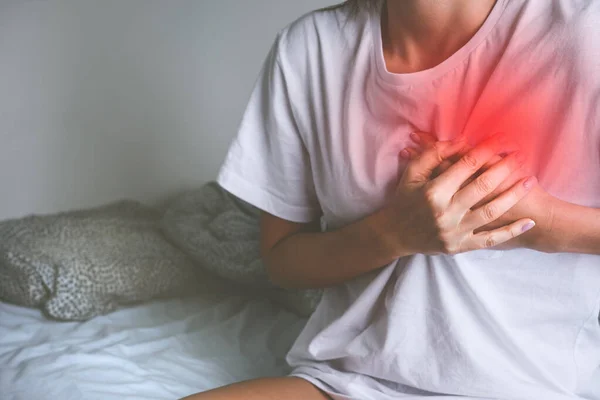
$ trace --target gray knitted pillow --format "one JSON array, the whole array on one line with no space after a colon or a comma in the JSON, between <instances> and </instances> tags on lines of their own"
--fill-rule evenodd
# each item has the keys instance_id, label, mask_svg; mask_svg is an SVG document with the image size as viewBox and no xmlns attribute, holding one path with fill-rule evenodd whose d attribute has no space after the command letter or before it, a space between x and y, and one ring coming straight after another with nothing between
<instances>
[{"instance_id":1,"label":"gray knitted pillow","mask_svg":"<svg viewBox=\"0 0 600 400\"><path fill-rule=\"evenodd\" d=\"M63 320L84 320L113 310L119 305L145 301L159 296L178 295L192 290L195 280L195 268L188 258L165 239L159 229L161 214L134 201L124 201L97 208L43 216L32 216L0 223L0 299L20 305L41 308L51 317Z\"/></svg>"},{"instance_id":2,"label":"gray knitted pillow","mask_svg":"<svg viewBox=\"0 0 600 400\"><path fill-rule=\"evenodd\" d=\"M227 280L253 288L262 289L265 294L298 314L305 316L312 312L320 300L321 290L284 290L276 287L269 281L264 265L261 260L259 246L259 210L225 191L215 182L210 182L200 189L186 193L171 203L166 210L162 224L165 235L178 247L184 251L203 268Z\"/></svg>"}]
</instances>

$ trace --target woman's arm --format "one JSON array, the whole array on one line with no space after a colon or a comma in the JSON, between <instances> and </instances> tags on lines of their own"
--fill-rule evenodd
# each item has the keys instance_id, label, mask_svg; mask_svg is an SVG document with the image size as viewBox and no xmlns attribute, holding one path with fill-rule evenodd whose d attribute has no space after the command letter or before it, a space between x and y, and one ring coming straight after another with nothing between
<instances>
[{"instance_id":1,"label":"woman's arm","mask_svg":"<svg viewBox=\"0 0 600 400\"><path fill-rule=\"evenodd\" d=\"M462 187L463 183L503 148L493 139L469 152L445 173L430 181L431 173L442 161L455 154L464 146L460 143L442 143L427 150L416 160L410 162L401 177L394 199L385 207L370 216L332 232L318 232L316 224L300 224L286 221L268 214L263 214L261 228L261 251L271 280L279 286L291 288L316 288L336 285L384 266L401 257L416 254L452 254L497 245L520 235L530 227L530 219L526 218L475 234L474 230L488 224L503 214L523 198L529 190L522 180L477 211L470 211L471 207L486 197L511 175L518 166L517 158L508 157L498 163L467 186Z\"/></svg>"},{"instance_id":2,"label":"woman's arm","mask_svg":"<svg viewBox=\"0 0 600 400\"><path fill-rule=\"evenodd\" d=\"M377 227L383 226L384 213L381 211L337 231L327 232L319 232L319 223L307 224L300 224L284 220L264 212L261 218L261 252L271 279L278 286L292 288L317 288L335 285L388 264L398 258L396 251L385 239L383 230Z\"/></svg>"},{"instance_id":3,"label":"woman's arm","mask_svg":"<svg viewBox=\"0 0 600 400\"><path fill-rule=\"evenodd\" d=\"M527 248L548 253L556 253L561 252L595 254L600 255L600 209L591 208L566 202L551 195L537 185L533 190L510 210L491 224L482 229L489 229L499 225L504 224L527 215L536 221L536 227L523 235L497 247L501 249Z\"/></svg>"},{"instance_id":4,"label":"woman's arm","mask_svg":"<svg viewBox=\"0 0 600 400\"><path fill-rule=\"evenodd\" d=\"M586 207L566 202L553 197L549 203L542 206L554 211L548 216L549 220L547 224L548 228L542 231L541 236L538 240L546 244L551 252L564 252L594 254L600 255L600 209Z\"/></svg>"}]
</instances>

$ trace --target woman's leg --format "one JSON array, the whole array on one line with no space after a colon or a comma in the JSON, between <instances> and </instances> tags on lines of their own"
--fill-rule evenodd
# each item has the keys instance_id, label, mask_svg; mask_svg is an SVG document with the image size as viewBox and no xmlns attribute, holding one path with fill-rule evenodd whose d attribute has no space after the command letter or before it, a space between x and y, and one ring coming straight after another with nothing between
<instances>
[{"instance_id":1,"label":"woman's leg","mask_svg":"<svg viewBox=\"0 0 600 400\"><path fill-rule=\"evenodd\" d=\"M200 393L187 397L181 400L283 400L332 400L329 396L325 394L309 382L301 378L295 377L278 377L274 378L262 378L236 383L209 391Z\"/></svg>"}]
</instances>

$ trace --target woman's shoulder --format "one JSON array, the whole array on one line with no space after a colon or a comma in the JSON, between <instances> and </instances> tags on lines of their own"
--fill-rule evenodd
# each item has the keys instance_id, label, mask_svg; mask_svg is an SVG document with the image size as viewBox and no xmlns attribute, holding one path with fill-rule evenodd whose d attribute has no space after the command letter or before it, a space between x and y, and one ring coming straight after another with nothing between
<instances>
[{"instance_id":1,"label":"woman's shoulder","mask_svg":"<svg viewBox=\"0 0 600 400\"><path fill-rule=\"evenodd\" d=\"M349 2L344 2L339 4L309 12L301 16L282 29L277 36L277 45L278 53L292 64L296 65L314 57L319 58L323 54L328 54L328 59L333 59L332 55L343 59L344 53L350 53L354 47L364 39L363 32L368 24L368 14L354 12Z\"/></svg>"}]
</instances>

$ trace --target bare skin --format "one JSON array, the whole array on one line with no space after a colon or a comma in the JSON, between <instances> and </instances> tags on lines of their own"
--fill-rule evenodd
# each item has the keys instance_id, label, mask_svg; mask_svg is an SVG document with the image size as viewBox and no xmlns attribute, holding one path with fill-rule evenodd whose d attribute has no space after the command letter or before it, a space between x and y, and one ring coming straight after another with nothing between
<instances>
[{"instance_id":1,"label":"bare skin","mask_svg":"<svg viewBox=\"0 0 600 400\"><path fill-rule=\"evenodd\" d=\"M448 58L466 44L482 25L492 9L496 0L388 0L382 18L382 36L383 48L387 69L394 73L409 73L432 68ZM430 49L437 49L433 53Z\"/></svg>"},{"instance_id":2,"label":"bare skin","mask_svg":"<svg viewBox=\"0 0 600 400\"><path fill-rule=\"evenodd\" d=\"M472 211L469 209L499 187L519 166L512 157L495 164L486 177L491 186L484 188L476 182L465 183L480 167L490 161L502 149L497 142L479 146L464 156L465 160L437 177L432 176L435 169L445 160L460 153L462 148L457 144L446 143L438 146L410 164L400 179L396 196L392 204L369 217L337 232L319 233L316 224L299 224L264 213L261 222L261 251L271 278L275 283L285 287L325 287L346 281L366 272L376 269L402 256L419 253L431 254L467 251L507 241L519 235L529 220L525 218L475 236L474 230L501 216ZM389 71L399 73L413 72L435 66L455 52L470 39L486 19L496 0L387 0L382 21L384 57ZM331 398L301 378L282 377L259 379L238 383L187 397L186 400L326 400ZM519 181L495 199L494 210L507 210L527 194L523 181ZM419 229L419 240L408 243L403 239L417 237L409 232L416 224L426 228ZM402 213L408 210L421 217L421 221L409 220ZM343 269L322 268L322 266L343 265ZM442 214L449 218L439 222L437 217ZM311 271L305 268L310 265L314 266ZM432 55L431 48L439 49ZM444 227L442 235L438 226Z\"/></svg>"},{"instance_id":3,"label":"bare skin","mask_svg":"<svg viewBox=\"0 0 600 400\"><path fill-rule=\"evenodd\" d=\"M518 159L509 156L496 163L481 175L490 184L486 187L480 186L478 178L465 185L472 175L501 151L497 139L493 138L469 151L458 161L435 178L433 173L441 164L462 151L464 143L439 142L425 150L416 160L412 160L404 171L398 184L396 199L387 207L373 215L372 219L350 225L350 234L330 233L324 241L325 233L314 232L315 224L296 224L267 214L263 214L261 248L270 272L280 265L297 263L304 266L296 270L309 275L307 257L315 261L314 277L307 278L288 271L296 279L322 283L325 279L342 282L348 275L347 269L354 270L358 274L363 266L363 258L369 262L369 255L362 254L361 241L379 243L371 249L374 258L379 257L378 250L382 248L387 257L398 258L399 254L416 254L451 253L481 248L504 242L522 234L523 228L529 220L525 218L488 232L474 234L474 230L499 217L523 198L529 191L522 179L505 192L501 193L490 202L497 214L491 216L483 205L480 209L470 210L473 206L494 192L519 166ZM303 379L281 377L260 379L238 383L189 397L185 400L240 400L297 399L319 400L330 398ZM347 261L336 275L323 275L326 269L318 266L337 265L332 261L342 256L337 253L346 255ZM377 240L367 232L359 231L379 221L381 231L388 231ZM414 229L416 224L420 227L410 234L402 233ZM290 281L294 279L277 278L283 281ZM431 225L436 229L422 228Z\"/></svg>"},{"instance_id":4,"label":"bare skin","mask_svg":"<svg viewBox=\"0 0 600 400\"><path fill-rule=\"evenodd\" d=\"M496 136L469 151L446 171L435 178L433 174L440 164L462 152L465 143L440 142L437 146L427 149L418 159L411 161L401 175L395 195L385 207L365 218L334 231L322 232L311 229L310 225L296 224L264 213L262 220L262 252L270 278L277 285L290 288L316 288L340 284L365 273L378 269L402 257L417 254L452 254L479 249L507 241L521 234L523 228L530 220L524 218L490 230L474 232L498 218L528 193L522 178L502 193L497 193L498 188L520 168L520 162L516 156L506 157L494 165L480 177L466 184L477 171L505 149ZM495 191L494 199L477 209L471 209Z\"/></svg>"},{"instance_id":5,"label":"bare skin","mask_svg":"<svg viewBox=\"0 0 600 400\"><path fill-rule=\"evenodd\" d=\"M536 228L496 247L505 250L517 248L527 248L548 253L564 252L600 255L600 209L581 206L563 201L549 194L539 185L534 185L531 191L520 201L508 211L489 225L481 228L483 230L501 226L524 217L531 218L536 221ZM425 148L435 145L437 140L435 136L427 133L419 132L411 136L417 147L408 147L402 157L408 159L416 159ZM449 159L441 164L435 172L436 176L449 169L456 160ZM482 169L486 170L502 159L495 157ZM505 189L501 188L482 201L483 204ZM518 173L512 174L512 180L517 180L524 176ZM504 182L511 184L509 180Z\"/></svg>"},{"instance_id":6,"label":"bare skin","mask_svg":"<svg viewBox=\"0 0 600 400\"><path fill-rule=\"evenodd\" d=\"M275 378L264 378L241 382L219 388L187 397L181 400L279 400L283 399L290 400L332 400L329 396L319 390L309 382L303 379L295 377L277 377Z\"/></svg>"}]
</instances>

